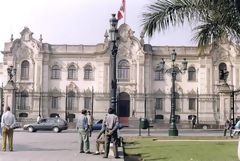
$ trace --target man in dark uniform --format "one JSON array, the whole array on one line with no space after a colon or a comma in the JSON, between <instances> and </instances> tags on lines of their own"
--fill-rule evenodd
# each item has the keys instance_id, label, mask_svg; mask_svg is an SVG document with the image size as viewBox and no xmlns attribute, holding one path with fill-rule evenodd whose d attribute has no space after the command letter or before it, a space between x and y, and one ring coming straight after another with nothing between
<instances>
[{"instance_id":1,"label":"man in dark uniform","mask_svg":"<svg viewBox=\"0 0 240 161\"><path fill-rule=\"evenodd\" d=\"M115 112L116 111L112 108L109 108L108 110L108 114L106 116L104 121L104 125L103 125L105 129L105 149L104 158L108 158L109 151L110 145L111 140L113 143L113 150L115 158L120 158L118 152L118 143L117 145L118 134L117 132L119 124L118 116L114 114Z\"/></svg>"}]
</instances>

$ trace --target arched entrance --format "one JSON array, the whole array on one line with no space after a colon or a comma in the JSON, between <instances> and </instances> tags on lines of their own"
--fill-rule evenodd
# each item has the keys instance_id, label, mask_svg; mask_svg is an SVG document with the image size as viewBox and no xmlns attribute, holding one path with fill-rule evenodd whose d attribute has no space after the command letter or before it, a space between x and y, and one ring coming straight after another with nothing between
<instances>
[{"instance_id":1,"label":"arched entrance","mask_svg":"<svg viewBox=\"0 0 240 161\"><path fill-rule=\"evenodd\" d=\"M128 93L124 92L123 92L119 94L118 101L117 115L119 116L119 119L121 123L128 125L128 119L130 115L130 95Z\"/></svg>"}]
</instances>

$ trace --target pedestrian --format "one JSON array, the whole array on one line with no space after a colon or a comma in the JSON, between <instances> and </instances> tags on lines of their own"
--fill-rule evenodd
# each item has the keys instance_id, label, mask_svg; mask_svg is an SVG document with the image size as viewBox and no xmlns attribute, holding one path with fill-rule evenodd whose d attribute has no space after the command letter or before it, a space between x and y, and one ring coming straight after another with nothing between
<instances>
[{"instance_id":1,"label":"pedestrian","mask_svg":"<svg viewBox=\"0 0 240 161\"><path fill-rule=\"evenodd\" d=\"M41 115L39 114L37 118L37 122L38 124L41 118Z\"/></svg>"},{"instance_id":2,"label":"pedestrian","mask_svg":"<svg viewBox=\"0 0 240 161\"><path fill-rule=\"evenodd\" d=\"M96 142L96 153L95 151L94 155L100 155L101 153L104 154L105 150L104 152L105 146L105 128L103 127L98 134ZM101 143L103 145L103 149L100 153L100 147Z\"/></svg>"},{"instance_id":3,"label":"pedestrian","mask_svg":"<svg viewBox=\"0 0 240 161\"><path fill-rule=\"evenodd\" d=\"M2 116L1 120L2 134L2 151L6 151L6 143L8 137L8 139L9 151L13 151L13 130L15 122L16 122L15 117L10 111L10 107L8 107L7 106L6 111Z\"/></svg>"},{"instance_id":4,"label":"pedestrian","mask_svg":"<svg viewBox=\"0 0 240 161\"><path fill-rule=\"evenodd\" d=\"M115 109L111 108L108 109L108 114L106 116L104 121L104 125L103 125L105 129L105 151L103 159L104 158L108 158L109 151L110 145L111 140L113 143L113 150L115 158L120 158L118 152L118 134L117 132L119 124L118 116L115 113Z\"/></svg>"},{"instance_id":5,"label":"pedestrian","mask_svg":"<svg viewBox=\"0 0 240 161\"><path fill-rule=\"evenodd\" d=\"M92 111L87 111L88 127L88 134L90 138L91 136L92 130L93 120L94 120L92 115L91 112Z\"/></svg>"},{"instance_id":6,"label":"pedestrian","mask_svg":"<svg viewBox=\"0 0 240 161\"><path fill-rule=\"evenodd\" d=\"M76 127L78 131L80 140L80 153L82 153L91 154L90 150L88 130L88 120L86 116L87 114L87 110L85 109L84 108L81 112L81 114L77 122Z\"/></svg>"},{"instance_id":7,"label":"pedestrian","mask_svg":"<svg viewBox=\"0 0 240 161\"><path fill-rule=\"evenodd\" d=\"M235 126L235 129L240 129L240 121L239 119Z\"/></svg>"},{"instance_id":8,"label":"pedestrian","mask_svg":"<svg viewBox=\"0 0 240 161\"><path fill-rule=\"evenodd\" d=\"M224 126L224 135L225 137L227 132L229 129L230 133L230 137L231 135L231 131L230 131L231 129L232 125L230 120L228 119L226 119Z\"/></svg>"},{"instance_id":9,"label":"pedestrian","mask_svg":"<svg viewBox=\"0 0 240 161\"><path fill-rule=\"evenodd\" d=\"M192 118L191 122L192 120L192 129L194 129L196 125L196 116L193 115Z\"/></svg>"}]
</instances>

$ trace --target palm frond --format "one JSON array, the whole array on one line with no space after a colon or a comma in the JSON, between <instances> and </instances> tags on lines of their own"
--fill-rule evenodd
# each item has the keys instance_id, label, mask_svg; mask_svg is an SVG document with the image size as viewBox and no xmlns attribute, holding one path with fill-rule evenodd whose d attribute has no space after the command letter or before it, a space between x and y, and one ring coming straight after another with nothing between
<instances>
[{"instance_id":1,"label":"palm frond","mask_svg":"<svg viewBox=\"0 0 240 161\"><path fill-rule=\"evenodd\" d=\"M192 23L199 20L199 19L204 13L205 12L204 7L206 4L205 0L158 0L148 6L147 7L147 12L145 12L141 15L143 16L142 23L144 29L147 33L147 35L151 37L156 30L160 32L161 31L168 29L170 25L174 26L178 25L182 25L186 20L191 23Z\"/></svg>"}]
</instances>

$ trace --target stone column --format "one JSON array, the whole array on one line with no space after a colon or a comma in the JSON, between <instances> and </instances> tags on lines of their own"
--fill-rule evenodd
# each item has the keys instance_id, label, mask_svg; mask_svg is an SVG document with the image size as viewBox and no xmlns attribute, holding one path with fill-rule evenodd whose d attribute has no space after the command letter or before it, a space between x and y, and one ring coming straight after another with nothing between
<instances>
[{"instance_id":1,"label":"stone column","mask_svg":"<svg viewBox=\"0 0 240 161\"><path fill-rule=\"evenodd\" d=\"M224 125L226 118L230 118L230 110L231 112L230 107L231 109L230 104L230 102L231 98L230 100L231 91L228 84L227 83L223 83L218 85L218 92L220 96L219 112L220 116L219 117L219 121L220 125Z\"/></svg>"},{"instance_id":2,"label":"stone column","mask_svg":"<svg viewBox=\"0 0 240 161\"><path fill-rule=\"evenodd\" d=\"M11 80L12 81L8 81L8 82L4 88L3 87L4 93L4 95L5 109L8 105L11 108L12 112L15 116L16 118L16 91L17 89L15 83Z\"/></svg>"}]
</instances>

